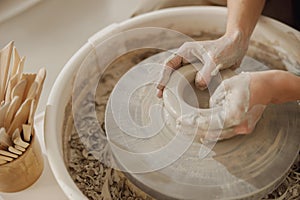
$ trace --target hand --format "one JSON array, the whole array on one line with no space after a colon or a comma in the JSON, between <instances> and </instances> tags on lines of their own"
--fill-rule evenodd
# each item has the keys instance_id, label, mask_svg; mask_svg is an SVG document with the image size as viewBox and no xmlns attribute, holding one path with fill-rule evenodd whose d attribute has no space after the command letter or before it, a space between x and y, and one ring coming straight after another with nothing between
<instances>
[{"instance_id":1,"label":"hand","mask_svg":"<svg viewBox=\"0 0 300 200\"><path fill-rule=\"evenodd\" d=\"M203 68L196 74L195 81L196 86L201 89L205 89L210 81L212 76L216 75L218 72L220 70L228 68L238 68L243 58L246 53L248 46L248 38L246 39L242 37L241 33L237 31L237 32L230 34L225 35L217 40L194 42L187 42L183 44L172 58L167 60L164 68L161 75L157 89L159 90L157 96L161 98L165 87L173 71L179 68L183 65L187 63L191 63L197 61L201 61L203 64Z\"/></svg>"},{"instance_id":2,"label":"hand","mask_svg":"<svg viewBox=\"0 0 300 200\"><path fill-rule=\"evenodd\" d=\"M265 92L264 81L261 81L260 74L256 75L256 73L243 73L223 81L210 98L210 108L215 109L210 116L206 116L200 113L196 113L183 116L177 119L178 126L184 130L188 130L188 127L196 127L197 134L202 138L213 141L225 139L232 137L239 134L247 134L252 132L261 117L266 105L270 100L271 98L269 94ZM251 80L254 75L255 82ZM259 101L256 99L259 98Z\"/></svg>"},{"instance_id":3,"label":"hand","mask_svg":"<svg viewBox=\"0 0 300 200\"><path fill-rule=\"evenodd\" d=\"M232 128L233 134L247 134L252 132L260 118L265 108L264 104L254 104L254 98L258 97L258 91L264 90L263 85L259 86L255 84L251 84L251 73L243 73L223 81L222 83L216 90L210 99L210 108L221 106L223 114L219 113L219 119L224 122L224 129ZM269 99L267 95L265 98ZM223 138L227 138L224 135Z\"/></svg>"}]
</instances>

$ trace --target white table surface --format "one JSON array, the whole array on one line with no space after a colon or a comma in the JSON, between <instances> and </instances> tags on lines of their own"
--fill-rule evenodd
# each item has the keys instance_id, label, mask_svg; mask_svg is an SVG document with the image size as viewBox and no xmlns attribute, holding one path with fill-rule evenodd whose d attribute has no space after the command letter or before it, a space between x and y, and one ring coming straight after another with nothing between
<instances>
[{"instance_id":1,"label":"white table surface","mask_svg":"<svg viewBox=\"0 0 300 200\"><path fill-rule=\"evenodd\" d=\"M51 88L57 76L65 64L71 57L87 40L92 35L104 27L114 22L119 22L129 18L141 0L41 0L41 1L15 16L10 12L10 16L1 21L0 18L0 49L10 41L14 40L17 48L21 56L26 56L25 68L24 71L29 72L37 72L38 68L45 67L47 70L47 76L37 112L41 119L42 112L44 111ZM16 193L0 193L0 200L22 200L31 199L29 200L41 199L45 200L49 199L67 199L66 197L56 182L49 166L45 149L42 130L37 133L44 153L45 167L42 175L36 183L24 191ZM39 124L37 128L41 128L43 124ZM43 122L39 119L38 124ZM0 8L2 2L0 0Z\"/></svg>"}]
</instances>

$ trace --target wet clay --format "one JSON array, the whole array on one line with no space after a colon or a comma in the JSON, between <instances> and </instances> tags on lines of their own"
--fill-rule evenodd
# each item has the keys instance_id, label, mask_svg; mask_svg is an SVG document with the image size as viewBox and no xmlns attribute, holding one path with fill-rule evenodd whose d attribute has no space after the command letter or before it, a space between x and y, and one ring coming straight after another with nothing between
<instances>
[{"instance_id":1,"label":"wet clay","mask_svg":"<svg viewBox=\"0 0 300 200\"><path fill-rule=\"evenodd\" d=\"M145 58L146 58L160 51L147 49L142 51L134 52L123 56L114 62L104 73L98 87L96 102L89 102L87 94L87 101L81 105L87 107L96 104L99 123L103 125L101 130L94 130L93 124L89 122L88 116L81 127L86 130L86 134L81 136L78 135L73 123L71 108L71 104L65 109L64 136L64 154L66 164L72 178L81 191L90 199L99 199L103 198L110 199L154 199L149 195L154 195L154 192L145 188L140 189L141 185L135 179L129 178L122 173L103 165L97 158L91 154L91 151L97 151L100 157L107 157L107 159L113 159L107 152L107 144L101 143L100 136L105 136L104 117L106 103L113 88L119 79L125 72ZM249 156L245 152L247 145L253 150L250 155L258 151L262 153L269 151L263 144L266 141L272 143L274 138L266 137L262 137L258 134L253 134L255 140L262 142L252 146L243 142L240 137L229 141L232 145L238 142L243 148L233 154L229 154L234 150L229 145L225 145L225 142L221 142L214 150L217 154L214 158L225 166L230 169L232 174L237 174L241 179L246 177L246 174L238 174L237 163L232 162L236 156L246 161ZM283 194L289 197L293 197L293 191L288 190L289 187L297 188L297 172L300 168L299 163L296 163L290 171L289 175L280 187L268 196L267 199L282 196ZM271 160L247 160L249 168L253 173L264 163ZM275 113L270 109L270 115L285 117L284 112L285 108L283 106L280 111ZM179 166L174 166L172 172L180 171ZM193 176L198 173L191 168L190 171ZM276 121L275 117L270 123L271 127ZM283 138L286 134L283 131L279 136ZM275 152L275 145L273 149L270 153ZM273 169L268 169L271 174ZM276 132L276 126L272 131ZM264 127L265 123L259 126ZM267 62L272 64L272 60ZM187 165L190 161L185 161ZM256 57L264 57L260 55ZM147 191L147 195L144 191ZM136 184L135 186L132 181Z\"/></svg>"}]
</instances>

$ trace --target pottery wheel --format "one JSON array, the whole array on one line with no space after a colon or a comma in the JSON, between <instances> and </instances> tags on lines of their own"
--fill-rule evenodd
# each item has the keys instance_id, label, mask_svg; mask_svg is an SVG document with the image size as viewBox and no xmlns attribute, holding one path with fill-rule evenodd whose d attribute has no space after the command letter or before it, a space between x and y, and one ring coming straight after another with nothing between
<instances>
[{"instance_id":1,"label":"pottery wheel","mask_svg":"<svg viewBox=\"0 0 300 200\"><path fill-rule=\"evenodd\" d=\"M150 57L132 68L119 80L110 97L105 114L105 123L108 140L119 168L124 171L127 177L145 192L157 199L239 199L258 199L275 189L284 177L293 163L298 153L300 137L299 130L300 126L299 119L299 106L296 102L292 102L279 105L268 105L261 119L252 133L248 135L237 136L233 138L219 142L211 149L194 138L177 133L172 120L169 120L162 101L156 97L155 82L158 78L162 65L157 64L167 57L162 53ZM249 57L245 57L241 67L234 72L268 70L266 66ZM206 153L203 157L199 156L199 152Z\"/></svg>"}]
</instances>

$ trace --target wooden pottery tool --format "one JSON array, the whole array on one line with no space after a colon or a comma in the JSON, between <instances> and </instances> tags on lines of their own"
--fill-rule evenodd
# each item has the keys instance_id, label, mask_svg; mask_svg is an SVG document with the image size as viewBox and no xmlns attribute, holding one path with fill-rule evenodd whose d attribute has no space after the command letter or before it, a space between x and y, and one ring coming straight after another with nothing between
<instances>
[{"instance_id":1,"label":"wooden pottery tool","mask_svg":"<svg viewBox=\"0 0 300 200\"><path fill-rule=\"evenodd\" d=\"M0 150L0 155L5 156L7 156L13 158L18 158L18 155L12 153L8 151L2 150Z\"/></svg>"},{"instance_id":2,"label":"wooden pottery tool","mask_svg":"<svg viewBox=\"0 0 300 200\"><path fill-rule=\"evenodd\" d=\"M4 125L5 117L8 109L10 105L10 104L9 102L5 102L0 108L0 127L3 127Z\"/></svg>"},{"instance_id":3,"label":"wooden pottery tool","mask_svg":"<svg viewBox=\"0 0 300 200\"><path fill-rule=\"evenodd\" d=\"M23 141L21 137L21 135L19 129L16 129L13 134L12 136L12 140L15 145L18 145L26 149L29 145L29 143Z\"/></svg>"},{"instance_id":4,"label":"wooden pottery tool","mask_svg":"<svg viewBox=\"0 0 300 200\"><path fill-rule=\"evenodd\" d=\"M8 82L7 90L5 96L5 100L8 101L11 99L11 94L14 87L20 82L22 75L24 66L25 58L24 56L19 62L16 68L17 69L13 69L11 70L15 70L17 71L13 73L12 72L11 77ZM15 65L14 66L15 68Z\"/></svg>"},{"instance_id":5,"label":"wooden pottery tool","mask_svg":"<svg viewBox=\"0 0 300 200\"><path fill-rule=\"evenodd\" d=\"M11 75L10 81L9 79L8 84L5 96L5 101L8 102L11 100L11 94L13 89L16 85L18 82L18 75L16 74L12 76Z\"/></svg>"},{"instance_id":6,"label":"wooden pottery tool","mask_svg":"<svg viewBox=\"0 0 300 200\"><path fill-rule=\"evenodd\" d=\"M4 125L5 129L8 130L8 128L9 128L14 117L17 111L18 110L21 103L21 101L20 97L16 96L15 96L11 102L8 108L5 116Z\"/></svg>"},{"instance_id":7,"label":"wooden pottery tool","mask_svg":"<svg viewBox=\"0 0 300 200\"><path fill-rule=\"evenodd\" d=\"M0 155L0 159L3 160L8 161L9 162L15 160L13 158L6 156Z\"/></svg>"},{"instance_id":8,"label":"wooden pottery tool","mask_svg":"<svg viewBox=\"0 0 300 200\"><path fill-rule=\"evenodd\" d=\"M30 109L28 120L28 124L32 126L33 126L34 120L35 111L36 107L36 102L34 99L31 104Z\"/></svg>"},{"instance_id":9,"label":"wooden pottery tool","mask_svg":"<svg viewBox=\"0 0 300 200\"><path fill-rule=\"evenodd\" d=\"M36 82L38 83L38 87L37 92L35 98L36 101L35 106L33 113L34 114L38 104L40 97L44 82L44 81L46 77L46 69L44 68L42 68L38 71L35 81Z\"/></svg>"},{"instance_id":10,"label":"wooden pottery tool","mask_svg":"<svg viewBox=\"0 0 300 200\"><path fill-rule=\"evenodd\" d=\"M13 45L15 43L11 42L9 44L0 51L0 101L4 100L6 87L7 83L9 69L11 57Z\"/></svg>"},{"instance_id":11,"label":"wooden pottery tool","mask_svg":"<svg viewBox=\"0 0 300 200\"><path fill-rule=\"evenodd\" d=\"M32 125L27 124L23 124L22 126L23 132L22 130L24 140L27 142L30 142L32 131Z\"/></svg>"},{"instance_id":12,"label":"wooden pottery tool","mask_svg":"<svg viewBox=\"0 0 300 200\"><path fill-rule=\"evenodd\" d=\"M37 74L30 73L24 74L23 71L25 61L25 57L20 57L12 41L0 51L0 192L16 192L24 189L28 187L36 181L42 173L44 166L43 157L39 143L35 136L33 125L34 121L34 115L40 96L46 74L45 69L39 70Z\"/></svg>"},{"instance_id":13,"label":"wooden pottery tool","mask_svg":"<svg viewBox=\"0 0 300 200\"><path fill-rule=\"evenodd\" d=\"M13 47L13 64L11 72L11 76L15 76L13 75L17 74L19 64L21 60L18 52L16 48L17 47Z\"/></svg>"},{"instance_id":14,"label":"wooden pottery tool","mask_svg":"<svg viewBox=\"0 0 300 200\"><path fill-rule=\"evenodd\" d=\"M23 152L18 150L12 146L9 146L8 149L11 153L13 153L17 155L22 155Z\"/></svg>"},{"instance_id":15,"label":"wooden pottery tool","mask_svg":"<svg viewBox=\"0 0 300 200\"><path fill-rule=\"evenodd\" d=\"M31 102L34 100L32 99L26 99L25 103L24 101L23 103L15 115L15 116L7 132L9 136L10 134L10 137L17 128L21 129L22 128L22 124L26 123L28 119L29 114L31 105Z\"/></svg>"},{"instance_id":16,"label":"wooden pottery tool","mask_svg":"<svg viewBox=\"0 0 300 200\"><path fill-rule=\"evenodd\" d=\"M44 166L43 156L38 140L35 136L34 130L33 132L30 145L29 145L24 153L18 150L22 155L15 159L9 162L0 165L0 192L17 192L29 187L31 185L39 178L43 170ZM10 153L12 149L16 150L16 148L10 147ZM0 163L4 161L0 157ZM7 157L11 160L13 158Z\"/></svg>"},{"instance_id":17,"label":"wooden pottery tool","mask_svg":"<svg viewBox=\"0 0 300 200\"><path fill-rule=\"evenodd\" d=\"M14 148L22 152L25 152L26 150L26 149L18 145L14 145Z\"/></svg>"},{"instance_id":18,"label":"wooden pottery tool","mask_svg":"<svg viewBox=\"0 0 300 200\"><path fill-rule=\"evenodd\" d=\"M0 159L0 165L6 164L8 162L6 160Z\"/></svg>"},{"instance_id":19,"label":"wooden pottery tool","mask_svg":"<svg viewBox=\"0 0 300 200\"><path fill-rule=\"evenodd\" d=\"M19 96L22 100L25 92L25 91L27 83L27 80L23 79L25 80L22 80L18 83L17 84L13 89L11 94L11 98L12 100L15 96Z\"/></svg>"},{"instance_id":20,"label":"wooden pottery tool","mask_svg":"<svg viewBox=\"0 0 300 200\"><path fill-rule=\"evenodd\" d=\"M12 145L11 137L8 136L5 130L6 129L2 127L0 130L0 149L4 150L8 148L8 147Z\"/></svg>"},{"instance_id":21,"label":"wooden pottery tool","mask_svg":"<svg viewBox=\"0 0 300 200\"><path fill-rule=\"evenodd\" d=\"M34 98L38 87L38 83L35 82L36 74L23 74L21 79L27 81L27 85L25 89L24 94L23 100L24 102L26 98L27 99Z\"/></svg>"}]
</instances>

